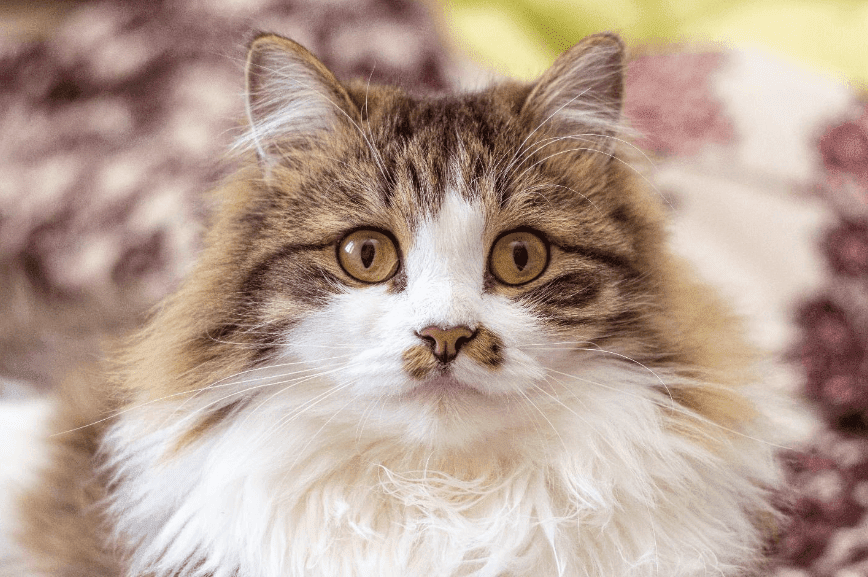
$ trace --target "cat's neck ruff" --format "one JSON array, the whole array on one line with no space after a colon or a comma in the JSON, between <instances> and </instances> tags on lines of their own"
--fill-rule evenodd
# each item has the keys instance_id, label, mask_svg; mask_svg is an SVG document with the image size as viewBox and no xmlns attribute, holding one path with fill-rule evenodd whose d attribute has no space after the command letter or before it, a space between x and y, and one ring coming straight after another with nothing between
<instances>
[{"instance_id":1,"label":"cat's neck ruff","mask_svg":"<svg viewBox=\"0 0 868 577\"><path fill-rule=\"evenodd\" d=\"M751 479L773 480L775 474L768 446L748 438L734 438L726 456L703 450L661 421L651 376L619 363L586 371L589 383L606 373L606 382L619 386L559 400L560 410L552 406L526 430L494 440L484 449L442 451L409 446L374 424L361 428L322 416L303 415L287 423L285 406L269 404L238 414L230 425L179 451L177 438L185 433L184 416L196 407L165 406L165 413L150 405L122 415L105 443L115 486L112 501L120 539L137 544L130 559L133 574L146 568L157 577L185 568L187 576L257 575L262 577L379 575L697 575L726 570L745 562L759 537L749 511L761 509L765 494ZM625 392L634 400L624 404Z\"/></svg>"}]
</instances>

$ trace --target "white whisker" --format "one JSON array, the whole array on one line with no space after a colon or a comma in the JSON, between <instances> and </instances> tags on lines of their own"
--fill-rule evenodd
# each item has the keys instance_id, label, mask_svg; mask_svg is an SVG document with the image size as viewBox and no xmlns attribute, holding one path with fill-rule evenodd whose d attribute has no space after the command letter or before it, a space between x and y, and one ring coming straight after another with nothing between
<instances>
[{"instance_id":1,"label":"white whisker","mask_svg":"<svg viewBox=\"0 0 868 577\"><path fill-rule=\"evenodd\" d=\"M688 409L674 402L670 396L671 405L665 405L654 399L628 391L624 389L608 385L567 373L548 368L548 372L566 377L597 386L639 399L653 403L661 407L690 418L700 423L713 427L731 434L745 438L779 449L789 450L793 448L760 439L723 425L719 424L704 416Z\"/></svg>"},{"instance_id":2,"label":"white whisker","mask_svg":"<svg viewBox=\"0 0 868 577\"><path fill-rule=\"evenodd\" d=\"M103 423L135 410L154 405L179 397L190 395L194 396L199 393L209 389L230 386L235 383L220 384L227 380L244 374L248 374L255 371L259 371L292 365L303 364L305 361L298 361L248 369L220 379L204 387L194 389L184 390L140 403L135 404L119 410L115 411L103 418L84 425L52 434L50 437L54 437L70 433ZM332 359L341 358L343 357L330 357Z\"/></svg>"},{"instance_id":3,"label":"white whisker","mask_svg":"<svg viewBox=\"0 0 868 577\"><path fill-rule=\"evenodd\" d=\"M313 367L289 373L284 373L267 377L269 381L235 391L208 403L187 414L177 422L181 422L191 419L211 407L220 404L227 399L238 396L247 394L251 391L284 384L292 383L292 387L300 382L304 382L326 373L320 372L291 379L284 379L288 376L301 373L308 373L312 371L320 371L322 367ZM230 383L222 386L227 386L249 382L259 382L259 379L253 379L244 381ZM167 420L180 411L183 404L174 410ZM335 370L345 367L348 363L344 363L336 366ZM188 398L185 403L190 400Z\"/></svg>"},{"instance_id":4,"label":"white whisker","mask_svg":"<svg viewBox=\"0 0 868 577\"><path fill-rule=\"evenodd\" d=\"M358 400L359 396L357 394L345 404L333 412L325 422L312 434L308 440L300 449L297 453L296 457L287 469L287 475L294 470L297 463L301 455L305 454L305 451L316 438L325 430L329 423L333 420L346 408ZM334 393L353 385L355 381L351 381L335 388ZM281 428L291 421L291 419L283 424ZM274 432L279 432L279 428L278 430Z\"/></svg>"},{"instance_id":5,"label":"white whisker","mask_svg":"<svg viewBox=\"0 0 868 577\"><path fill-rule=\"evenodd\" d=\"M588 147L578 147L556 152L547 156L536 162L527 168L519 175L518 180L525 174L543 162L553 157L563 154L580 151L588 151L601 154L619 162L623 164L633 171L651 187L663 201L667 203L674 212L674 207L671 203L662 193L655 184L640 171L627 162L615 155L611 153Z\"/></svg>"},{"instance_id":6,"label":"white whisker","mask_svg":"<svg viewBox=\"0 0 868 577\"><path fill-rule=\"evenodd\" d=\"M649 367L641 362L629 356L617 352L604 349L592 342L588 342L594 348L570 347L557 349L546 346L545 350L571 350L587 352L600 352L620 358L636 365L653 375L666 391L670 399L674 404L674 399L668 386L661 376ZM577 342L556 342L551 345L570 345L581 344ZM535 346L533 345L520 345L523 346Z\"/></svg>"},{"instance_id":7,"label":"white whisker","mask_svg":"<svg viewBox=\"0 0 868 577\"><path fill-rule=\"evenodd\" d=\"M284 384L287 382L292 383L287 386L282 388L265 399L258 403L258 405L251 412L246 415L242 424L254 414L258 408L259 410L275 397L290 389L295 387L299 384L337 372L345 368L349 364L344 364L332 369L285 382L271 383L272 384Z\"/></svg>"},{"instance_id":8,"label":"white whisker","mask_svg":"<svg viewBox=\"0 0 868 577\"><path fill-rule=\"evenodd\" d=\"M519 389L520 394L532 408L536 410L539 414L548 424L551 429L557 437L563 448L565 453L568 452L567 446L558 430L546 414L524 391ZM535 389L542 390L537 386L535 384ZM541 436L541 433L537 425L537 429Z\"/></svg>"},{"instance_id":9,"label":"white whisker","mask_svg":"<svg viewBox=\"0 0 868 577\"><path fill-rule=\"evenodd\" d=\"M553 112L533 129L518 146L509 164L504 169L504 173L511 169L513 162L515 162L517 156L521 151L527 141L557 114L569 105L573 103L589 91L591 87L589 87L583 91L564 103Z\"/></svg>"},{"instance_id":10,"label":"white whisker","mask_svg":"<svg viewBox=\"0 0 868 577\"><path fill-rule=\"evenodd\" d=\"M325 391L304 402L290 411L279 419L270 432L265 433L255 440L254 446L266 441L271 437L279 432L287 426L293 421L326 399L343 390L353 385L355 381L351 381L331 387ZM274 395L284 392L291 387L286 387ZM334 413L327 421L328 423L335 417Z\"/></svg>"}]
</instances>

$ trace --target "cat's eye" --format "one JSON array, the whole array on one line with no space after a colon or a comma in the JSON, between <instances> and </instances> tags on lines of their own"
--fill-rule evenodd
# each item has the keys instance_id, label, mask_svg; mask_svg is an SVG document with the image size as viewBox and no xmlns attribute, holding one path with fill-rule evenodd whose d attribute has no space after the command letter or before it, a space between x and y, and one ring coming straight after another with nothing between
<instances>
[{"instance_id":1,"label":"cat's eye","mask_svg":"<svg viewBox=\"0 0 868 577\"><path fill-rule=\"evenodd\" d=\"M369 283L378 283L389 279L396 273L399 263L397 248L394 243L386 234L373 230L356 230L345 237L338 246L338 261L345 272L357 280Z\"/></svg>"},{"instance_id":2,"label":"cat's eye","mask_svg":"<svg viewBox=\"0 0 868 577\"><path fill-rule=\"evenodd\" d=\"M544 270L548 261L548 248L544 240L534 233L526 231L514 231L501 236L495 243L491 251L489 267L492 273L500 282L510 285L520 285L531 281L539 276Z\"/></svg>"}]
</instances>

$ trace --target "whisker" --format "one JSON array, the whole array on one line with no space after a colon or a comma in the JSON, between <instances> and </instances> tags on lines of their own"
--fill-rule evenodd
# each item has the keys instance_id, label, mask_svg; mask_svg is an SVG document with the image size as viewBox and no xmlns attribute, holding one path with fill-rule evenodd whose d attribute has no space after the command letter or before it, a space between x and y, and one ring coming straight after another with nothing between
<instances>
[{"instance_id":1,"label":"whisker","mask_svg":"<svg viewBox=\"0 0 868 577\"><path fill-rule=\"evenodd\" d=\"M516 159L517 163L514 163L512 167L516 170L520 169L528 160L532 159L534 154L549 146L568 139L581 140L590 144L594 143L594 139L584 139L575 137L575 135L569 136L555 136L542 139L536 141L523 152L521 156Z\"/></svg>"},{"instance_id":2,"label":"whisker","mask_svg":"<svg viewBox=\"0 0 868 577\"><path fill-rule=\"evenodd\" d=\"M265 442L294 420L326 399L339 392L349 387L357 381L352 380L332 387L325 391L304 402L280 418L270 431L264 433L258 437L253 444L257 445L261 442ZM268 398L270 399L291 387L286 387ZM335 417L334 413L327 422L331 421Z\"/></svg>"},{"instance_id":3,"label":"whisker","mask_svg":"<svg viewBox=\"0 0 868 577\"><path fill-rule=\"evenodd\" d=\"M588 147L578 147L556 152L536 162L527 168L518 176L519 181L523 175L541 163L555 156L584 150L585 151L595 152L609 157L623 164L642 178L673 211L676 210L671 203L662 193L657 186L640 171L627 162L612 153L608 153L600 150Z\"/></svg>"},{"instance_id":4,"label":"whisker","mask_svg":"<svg viewBox=\"0 0 868 577\"><path fill-rule=\"evenodd\" d=\"M652 168L656 169L656 165L650 157L639 147L630 141L613 135L593 133L582 133L573 136L591 136L599 138L607 138L616 140L630 147L635 151L642 155Z\"/></svg>"},{"instance_id":5,"label":"whisker","mask_svg":"<svg viewBox=\"0 0 868 577\"><path fill-rule=\"evenodd\" d=\"M213 406L219 404L229 398L245 394L251 391L268 387L289 383L297 384L313 378L323 373L318 373L290 379L283 378L291 375L308 372L316 370L320 370L320 367L313 367L303 370L271 376L269 381L258 385L247 387L241 390L230 393L214 401L208 403L187 414L177 422L182 422L191 418ZM173 413L166 418L166 422L183 408L183 404L171 412ZM257 382L258 380L253 379L244 381L230 383L226 386L248 382ZM345 367L349 363L344 363L337 366L335 370ZM184 403L188 402L191 399L187 399ZM271 379L279 379L275 381Z\"/></svg>"},{"instance_id":6,"label":"whisker","mask_svg":"<svg viewBox=\"0 0 868 577\"><path fill-rule=\"evenodd\" d=\"M293 470L301 455L305 454L305 450L322 432L328 425L333 420L346 408L358 400L359 395L354 395L348 402L332 413L332 414L308 440L296 454L296 457L287 469L287 475ZM337 392L346 388L347 388L356 382L355 381L351 381L336 388L334 392ZM289 422L281 424L281 428L286 426Z\"/></svg>"},{"instance_id":7,"label":"whisker","mask_svg":"<svg viewBox=\"0 0 868 577\"><path fill-rule=\"evenodd\" d=\"M521 151L527 141L551 119L565 108L587 93L592 88L588 87L583 91L564 103L541 122L527 135L517 148L509 164L504 169L504 173L510 169L517 156Z\"/></svg>"},{"instance_id":8,"label":"whisker","mask_svg":"<svg viewBox=\"0 0 868 577\"><path fill-rule=\"evenodd\" d=\"M539 185L535 187L530 187L526 192L532 193L537 191L544 192L548 188L553 187L566 189L583 198L597 210L601 217L606 218L605 214L588 196L581 193L570 187L564 185L547 183L544 185ZM543 194L543 199L550 203L547 197Z\"/></svg>"},{"instance_id":9,"label":"whisker","mask_svg":"<svg viewBox=\"0 0 868 577\"><path fill-rule=\"evenodd\" d=\"M346 363L335 368L329 370L299 378L296 380L285 381L281 383L272 383L275 384L284 384L287 382L292 383L287 386L282 388L281 389L260 402L258 404L245 418L242 424L253 415L256 411L264 406L275 397L292 388L293 388L299 384L305 382L336 372L345 368L350 364Z\"/></svg>"},{"instance_id":10,"label":"whisker","mask_svg":"<svg viewBox=\"0 0 868 577\"><path fill-rule=\"evenodd\" d=\"M627 140L613 135L594 133L577 133L568 135L548 137L537 141L522 154L523 159L514 167L517 169L535 153L552 144L566 140L577 140L585 142L592 143L596 141L595 139L608 139L615 140L628 146L642 155L651 166L656 169L656 165L646 153L634 144Z\"/></svg>"},{"instance_id":11,"label":"whisker","mask_svg":"<svg viewBox=\"0 0 868 577\"><path fill-rule=\"evenodd\" d=\"M231 379L257 371L269 371L274 369L303 364L309 364L309 361L293 361L295 362L282 363L251 368L220 379L211 384L201 388L184 391L184 393L192 393L194 397L200 393L208 390L258 381L258 379L249 379L238 381L231 381ZM297 372L284 373L280 375L275 375L270 378L281 378L288 375L295 374L312 370L316 370L316 367L311 367ZM347 358L353 356L352 354L346 354L320 359L323 361L341 359Z\"/></svg>"},{"instance_id":12,"label":"whisker","mask_svg":"<svg viewBox=\"0 0 868 577\"><path fill-rule=\"evenodd\" d=\"M374 62L366 83L364 108L365 118L368 119L368 129L370 133L371 127L368 106L368 96L370 85L371 80L376 67L376 62Z\"/></svg>"},{"instance_id":13,"label":"whisker","mask_svg":"<svg viewBox=\"0 0 868 577\"><path fill-rule=\"evenodd\" d=\"M188 395L195 396L200 393L210 389L231 386L238 383L228 383L220 384L225 381L241 375L248 374L253 372L306 363L308 361L298 361L260 367L254 367L222 378L202 388L181 391L130 406L113 412L105 417L80 426L52 434L48 437L54 437L81 430L111 420L129 412L182 396ZM345 358L353 355L348 354L328 358L331 359ZM250 380L240 381L239 383L250 382L254 380Z\"/></svg>"},{"instance_id":14,"label":"whisker","mask_svg":"<svg viewBox=\"0 0 868 577\"><path fill-rule=\"evenodd\" d=\"M617 155L588 147L577 147L566 150L559 151L543 158L525 169L518 177L518 181L529 171L543 162L555 156L572 152L583 151L595 152L609 157L623 164L635 173L647 183L668 206L674 211L675 209L670 201L648 177L629 163L618 157Z\"/></svg>"},{"instance_id":15,"label":"whisker","mask_svg":"<svg viewBox=\"0 0 868 577\"><path fill-rule=\"evenodd\" d=\"M581 421L590 429L599 434L598 428L582 415L565 403L555 395L534 383L534 389L547 396L553 402L559 405ZM546 375L546 382L553 384L557 384L569 391L568 386L559 380L549 375ZM598 436L608 444L611 444L605 435ZM578 398L572 398L584 406L584 404Z\"/></svg>"},{"instance_id":16,"label":"whisker","mask_svg":"<svg viewBox=\"0 0 868 577\"><path fill-rule=\"evenodd\" d=\"M547 371L609 390L615 391L641 400L651 402L662 408L671 410L684 416L689 417L701 423L735 435L755 441L778 449L789 450L793 448L773 443L747 434L715 422L674 402L669 406L664 405L655 399L637 394L620 388L611 386L550 368L546 368Z\"/></svg>"},{"instance_id":17,"label":"whisker","mask_svg":"<svg viewBox=\"0 0 868 577\"><path fill-rule=\"evenodd\" d=\"M674 403L674 399L668 386L659 374L649 367L641 362L629 356L617 352L604 349L592 342L586 341L595 348L574 347L552 348L547 347L545 350L571 350L587 352L599 352L608 354L628 361L640 367L653 375L666 391L671 401ZM565 345L579 344L579 342L572 343L570 342L557 342L551 344L556 345L566 344ZM524 346L534 346L532 345L521 345ZM580 342L583 344L586 342Z\"/></svg>"},{"instance_id":18,"label":"whisker","mask_svg":"<svg viewBox=\"0 0 868 577\"><path fill-rule=\"evenodd\" d=\"M548 424L559 440L563 448L565 453L568 452L567 446L560 433L545 413L524 391L519 389L518 391L531 407L537 411ZM542 436L542 434L534 419L538 433ZM536 385L533 386L537 389L542 390L541 388Z\"/></svg>"},{"instance_id":19,"label":"whisker","mask_svg":"<svg viewBox=\"0 0 868 577\"><path fill-rule=\"evenodd\" d=\"M385 405L386 398L381 396L371 400L362 414L357 427L356 438L357 442L361 441L362 433L365 426L376 408L381 405Z\"/></svg>"}]
</instances>

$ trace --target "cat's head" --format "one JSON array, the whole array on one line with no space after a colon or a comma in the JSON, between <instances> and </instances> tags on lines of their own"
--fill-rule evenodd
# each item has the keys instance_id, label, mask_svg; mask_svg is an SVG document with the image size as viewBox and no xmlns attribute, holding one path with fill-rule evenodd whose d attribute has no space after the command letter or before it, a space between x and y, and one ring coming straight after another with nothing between
<instances>
[{"instance_id":1,"label":"cat's head","mask_svg":"<svg viewBox=\"0 0 868 577\"><path fill-rule=\"evenodd\" d=\"M257 158L230 189L199 272L163 312L152 335L178 334L169 346L152 337L144 347L161 351L171 374L160 395L194 391L210 402L193 428L193 437L246 407L274 407L291 418L345 426L361 437L398 436L412 443L457 445L508 437L507 433L557 425L558 411L567 410L593 386L597 366L649 367L677 354L660 329L665 307L660 298L661 211L625 155L619 134L624 48L617 36L603 34L589 37L562 55L535 84L507 83L469 94L415 97L398 88L340 83L314 56L294 42L272 35L259 36L251 45L247 65L249 132L245 142ZM620 385L611 382L596 390L605 396Z\"/></svg>"}]
</instances>

